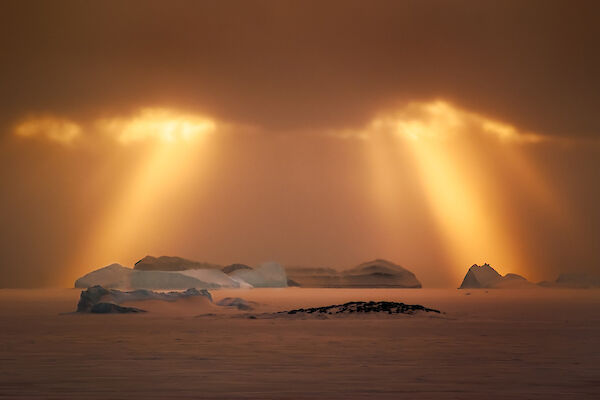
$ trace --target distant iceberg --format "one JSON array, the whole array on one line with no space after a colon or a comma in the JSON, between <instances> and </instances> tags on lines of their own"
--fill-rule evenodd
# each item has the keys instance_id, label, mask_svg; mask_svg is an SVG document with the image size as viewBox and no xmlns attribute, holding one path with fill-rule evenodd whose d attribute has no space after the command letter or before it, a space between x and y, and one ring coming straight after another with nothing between
<instances>
[{"instance_id":1,"label":"distant iceberg","mask_svg":"<svg viewBox=\"0 0 600 400\"><path fill-rule=\"evenodd\" d=\"M229 275L235 279L240 279L245 282L246 282L254 287L287 287L287 277L285 269L280 264L273 262L269 262L261 265L258 268L254 269L243 268L235 270Z\"/></svg>"},{"instance_id":2,"label":"distant iceberg","mask_svg":"<svg viewBox=\"0 0 600 400\"><path fill-rule=\"evenodd\" d=\"M318 267L297 267L287 268L288 277L293 284L303 287L353 288L421 288L422 286L414 273L403 267L387 260L377 259L363 263L355 267L346 270L340 271L330 268Z\"/></svg>"},{"instance_id":3,"label":"distant iceberg","mask_svg":"<svg viewBox=\"0 0 600 400\"><path fill-rule=\"evenodd\" d=\"M591 273L581 272L572 272L568 273L561 273L554 282L550 282L544 281L537 284L544 287L555 288L584 289L600 288L600 275Z\"/></svg>"},{"instance_id":4,"label":"distant iceberg","mask_svg":"<svg viewBox=\"0 0 600 400\"><path fill-rule=\"evenodd\" d=\"M390 287L413 288L421 288L422 285L414 273L403 267L386 260L380 259L375 260L363 263L351 269L342 272L342 281L346 287Z\"/></svg>"},{"instance_id":5,"label":"distant iceberg","mask_svg":"<svg viewBox=\"0 0 600 400\"><path fill-rule=\"evenodd\" d=\"M504 289L513 289L532 288L537 286L530 282L525 278L517 274L509 273L503 276L501 275L493 268L488 264L486 263L480 266L475 264L470 267L461 284L459 289L474 289L481 288Z\"/></svg>"}]
</instances>

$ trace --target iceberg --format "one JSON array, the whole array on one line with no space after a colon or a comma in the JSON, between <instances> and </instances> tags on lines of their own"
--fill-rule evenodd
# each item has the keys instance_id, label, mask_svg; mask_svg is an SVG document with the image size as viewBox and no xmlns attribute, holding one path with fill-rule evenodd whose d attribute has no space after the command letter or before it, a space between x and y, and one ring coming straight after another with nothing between
<instances>
[{"instance_id":1,"label":"iceberg","mask_svg":"<svg viewBox=\"0 0 600 400\"><path fill-rule=\"evenodd\" d=\"M190 277L197 279L201 281L215 283L221 287L234 288L238 288L242 286L239 280L234 279L222 271L215 269L191 269L178 272L181 274Z\"/></svg>"},{"instance_id":2,"label":"iceberg","mask_svg":"<svg viewBox=\"0 0 600 400\"><path fill-rule=\"evenodd\" d=\"M366 262L353 268L342 271L337 271L331 268L316 267L294 267L286 269L290 280L293 284L303 287L319 287L342 288L361 287L368 288L372 287L421 288L422 286L414 273L401 266L386 260L380 259Z\"/></svg>"},{"instance_id":3,"label":"iceberg","mask_svg":"<svg viewBox=\"0 0 600 400\"><path fill-rule=\"evenodd\" d=\"M554 288L584 289L600 288L600 275L591 273L581 272L573 272L569 273L561 273L554 282L542 281L537 284L543 287Z\"/></svg>"},{"instance_id":4,"label":"iceberg","mask_svg":"<svg viewBox=\"0 0 600 400\"><path fill-rule=\"evenodd\" d=\"M193 288L216 289L222 286L215 282L208 282L177 272L155 271L134 271L131 276L129 289L153 289L157 290L166 289L177 289L181 290L189 288Z\"/></svg>"},{"instance_id":5,"label":"iceberg","mask_svg":"<svg viewBox=\"0 0 600 400\"><path fill-rule=\"evenodd\" d=\"M273 262L269 262L261 265L255 269L248 269L244 268L235 270L229 275L235 279L240 279L245 282L246 282L254 287L287 287L287 277L285 269L280 264Z\"/></svg>"},{"instance_id":6,"label":"iceberg","mask_svg":"<svg viewBox=\"0 0 600 400\"><path fill-rule=\"evenodd\" d=\"M137 270L125 267L119 264L113 264L91 272L76 280L75 285L76 288L86 288L98 285L108 288L129 289L180 290L192 288L215 289L225 287L231 288L248 287L249 285L234 277L230 277L221 271L216 269L204 270L188 270L176 272L149 270Z\"/></svg>"},{"instance_id":7,"label":"iceberg","mask_svg":"<svg viewBox=\"0 0 600 400\"><path fill-rule=\"evenodd\" d=\"M98 285L109 288L130 288L131 277L133 270L116 263L114 263L86 274L75 281L74 288L86 288Z\"/></svg>"},{"instance_id":8,"label":"iceberg","mask_svg":"<svg viewBox=\"0 0 600 400\"><path fill-rule=\"evenodd\" d=\"M497 289L509 289L532 288L537 286L518 274L508 273L504 277L488 264L486 263L480 266L475 264L470 267L459 288L460 289L492 288Z\"/></svg>"},{"instance_id":9,"label":"iceberg","mask_svg":"<svg viewBox=\"0 0 600 400\"><path fill-rule=\"evenodd\" d=\"M387 287L410 288L421 288L422 286L415 274L403 267L386 260L380 259L363 263L351 269L342 272L342 284L346 287Z\"/></svg>"}]
</instances>

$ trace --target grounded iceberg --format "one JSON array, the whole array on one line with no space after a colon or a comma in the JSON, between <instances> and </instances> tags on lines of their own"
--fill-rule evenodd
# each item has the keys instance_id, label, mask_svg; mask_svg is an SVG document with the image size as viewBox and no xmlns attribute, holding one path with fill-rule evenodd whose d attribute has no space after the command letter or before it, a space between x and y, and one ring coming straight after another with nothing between
<instances>
[{"instance_id":1,"label":"grounded iceberg","mask_svg":"<svg viewBox=\"0 0 600 400\"><path fill-rule=\"evenodd\" d=\"M148 290L138 290L127 292L114 289L107 289L99 285L95 285L81 292L79 301L77 305L77 312L85 313L89 312L94 313L116 313L145 312L139 308L122 306L123 303L136 302L142 302L148 300L156 300L170 302L174 302L180 299L191 298L202 298L211 303L213 298L207 290L188 289L182 292L173 292L165 293L155 292Z\"/></svg>"}]
</instances>

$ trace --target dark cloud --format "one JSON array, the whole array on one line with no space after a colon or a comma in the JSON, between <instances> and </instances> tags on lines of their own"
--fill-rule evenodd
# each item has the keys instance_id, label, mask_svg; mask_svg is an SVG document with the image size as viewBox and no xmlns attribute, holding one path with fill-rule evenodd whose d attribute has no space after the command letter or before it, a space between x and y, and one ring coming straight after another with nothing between
<instances>
[{"instance_id":1,"label":"dark cloud","mask_svg":"<svg viewBox=\"0 0 600 400\"><path fill-rule=\"evenodd\" d=\"M396 102L441 97L471 109L515 124L523 129L558 135L597 135L600 131L600 120L595 116L600 99L600 57L596 43L600 33L597 17L600 7L596 1L511 1L493 2L471 1L269 1L115 1L93 2L67 1L4 1L0 7L0 47L4 58L0 67L1 111L5 122L24 112L41 110L74 115L153 104L189 107L205 110L222 119L260 125L275 130L351 126L364 123L380 108Z\"/></svg>"},{"instance_id":2,"label":"dark cloud","mask_svg":"<svg viewBox=\"0 0 600 400\"><path fill-rule=\"evenodd\" d=\"M426 286L457 286L447 259L445 244L423 188L432 183L420 178L410 151L381 143L374 153L362 140L300 133L357 131L383 110L389 111L405 102L442 99L463 109L517 126L518 131L586 140L550 140L514 148L561 200L557 224L528 193L539 183L507 160L508 148L489 138L474 142L457 158L467 166L464 181L480 175L481 187L493 186L496 191L477 193L478 200L503 213L510 235L532 262L522 269L533 279L554 279L558 272L581 269L598 271L600 256L596 249L600 230L599 145L587 146L600 136L600 120L596 113L600 102L599 1L351 1L47 1L0 1L0 127L5 135L0 137L0 286L66 285L83 273L113 261L130 264L146 254L173 254L218 263L277 261L287 264L349 266L370 258L385 257L414 269ZM140 169L153 157L141 146L121 146L92 131L98 118L130 118L138 108L151 106L208 116L234 130L216 136L195 155L189 176L169 191L166 179L151 185L155 190L131 199L152 205L140 226L131 226L136 248L123 244L123 255L101 254L102 260L88 258L83 249L93 244L95 227L135 186ZM31 114L35 123L20 136L10 135L12 124ZM380 202L398 210L397 218L380 217ZM54 134L65 125L80 127L72 138ZM373 189L377 176L381 179L389 198ZM500 265L501 272L509 272L511 266Z\"/></svg>"}]
</instances>

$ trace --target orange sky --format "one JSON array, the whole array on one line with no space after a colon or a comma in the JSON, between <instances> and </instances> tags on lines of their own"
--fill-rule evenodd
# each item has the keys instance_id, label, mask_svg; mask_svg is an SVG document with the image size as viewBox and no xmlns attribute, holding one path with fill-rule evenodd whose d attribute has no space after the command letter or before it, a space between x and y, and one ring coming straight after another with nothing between
<instances>
[{"instance_id":1,"label":"orange sky","mask_svg":"<svg viewBox=\"0 0 600 400\"><path fill-rule=\"evenodd\" d=\"M599 103L598 56L590 37L598 28L588 16L593 3L582 2L577 10L558 2L540 9L541 3L508 2L494 6L462 1L447 9L446 2L377 2L373 5L355 2L179 2L106 2L102 6L77 2L3 3L1 45L7 60L0 68L0 83L8 94L0 100L1 253L0 286L70 285L76 277L114 261L128 266L145 255L175 255L217 263L278 261L286 265L349 267L372 258L387 258L414 271L425 286L456 287L469 264L489 262L502 273L517 272L533 280L552 279L561 271L600 270L597 242L600 235L600 141L595 106Z\"/></svg>"}]
</instances>

